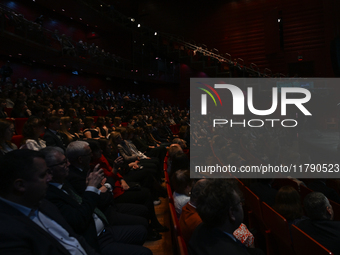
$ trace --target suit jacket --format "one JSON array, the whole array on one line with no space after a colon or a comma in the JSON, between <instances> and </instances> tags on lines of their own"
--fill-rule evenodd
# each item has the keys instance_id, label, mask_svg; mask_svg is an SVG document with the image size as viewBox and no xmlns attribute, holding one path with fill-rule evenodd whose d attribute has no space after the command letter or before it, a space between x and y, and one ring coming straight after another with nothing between
<instances>
[{"instance_id":1,"label":"suit jacket","mask_svg":"<svg viewBox=\"0 0 340 255\"><path fill-rule=\"evenodd\" d=\"M46 131L42 139L46 141L46 146L56 146L62 148L65 152L65 148L63 143L61 139L49 129L46 129Z\"/></svg>"},{"instance_id":2,"label":"suit jacket","mask_svg":"<svg viewBox=\"0 0 340 255\"><path fill-rule=\"evenodd\" d=\"M190 255L214 255L218 254L233 255L249 255L246 248L238 244L227 235L220 230L215 228L209 228L203 223L197 227L192 236L189 242L188 251Z\"/></svg>"},{"instance_id":3,"label":"suit jacket","mask_svg":"<svg viewBox=\"0 0 340 255\"><path fill-rule=\"evenodd\" d=\"M77 234L82 235L90 246L100 252L99 245L97 239L97 234L95 224L92 215L99 199L99 195L95 193L90 191L86 191L82 197L82 202L80 205L70 194L66 194L66 193L60 189L52 185L49 185L46 196L46 199L53 203L53 204L57 206L60 212L67 222Z\"/></svg>"},{"instance_id":4,"label":"suit jacket","mask_svg":"<svg viewBox=\"0 0 340 255\"><path fill-rule=\"evenodd\" d=\"M79 169L72 165L70 165L69 168L69 175L67 179L68 183L78 195L83 196L87 186L86 184L87 172L85 171L80 171ZM101 193L98 200L97 207L104 212L108 209L108 207L114 204L112 192L110 195L110 192L104 192L106 193Z\"/></svg>"},{"instance_id":5,"label":"suit jacket","mask_svg":"<svg viewBox=\"0 0 340 255\"><path fill-rule=\"evenodd\" d=\"M315 220L308 219L298 222L297 225L298 227L305 232L322 245L331 251L335 255L340 255L340 247L339 243L340 237L340 221L320 220Z\"/></svg>"},{"instance_id":6,"label":"suit jacket","mask_svg":"<svg viewBox=\"0 0 340 255\"><path fill-rule=\"evenodd\" d=\"M48 233L22 213L16 209L2 201L0 201L0 253L8 255L24 254L45 255L47 254L52 255L61 255L59 254L71 255L53 236ZM52 219L69 232L70 236L76 237L86 252L90 255L98 254L88 245L82 237L77 235L67 223L55 206L46 200L43 200L39 206L39 210L47 216Z\"/></svg>"}]
</instances>

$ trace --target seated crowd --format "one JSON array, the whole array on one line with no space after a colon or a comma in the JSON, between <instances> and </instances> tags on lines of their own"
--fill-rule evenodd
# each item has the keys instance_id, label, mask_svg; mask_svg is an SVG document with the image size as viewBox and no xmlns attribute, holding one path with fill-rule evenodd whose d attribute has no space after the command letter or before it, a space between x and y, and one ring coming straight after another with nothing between
<instances>
[{"instance_id":1,"label":"seated crowd","mask_svg":"<svg viewBox=\"0 0 340 255\"><path fill-rule=\"evenodd\" d=\"M162 184L164 176L163 162L167 154L167 171L173 192L174 204L182 233L190 254L218 254L229 250L231 254L265 254L255 246L256 230L247 228L243 213L243 196L233 181L221 179L191 179L189 173L188 140L193 140L192 147L200 147L201 152L221 159L222 163L240 166L258 161L275 164L291 162L303 163L311 159L306 155L302 155L292 150L294 141L289 133L282 129L260 130L210 128L199 124L190 132L187 112L143 96L139 97L128 92L115 95L112 91L91 93L80 86L77 90L65 87L55 89L51 86L20 81L13 85L7 79L1 93L0 148L1 153L0 188L0 210L2 226L12 226L1 231L0 250L14 253L28 251L39 254L153 254L150 250L142 246L146 240L158 240L162 238L161 232L170 230L158 222L154 206L160 203L159 197L166 197L167 193ZM336 244L338 228L329 199L335 202L340 201L339 192L327 186L328 180L291 180L301 185L307 185L313 192L306 196L303 208L298 191L288 186L277 187L273 179L245 180L241 180L260 198L286 219L290 225L296 225L335 254L340 254ZM16 134L15 118L27 118L21 134ZM18 145L12 142L13 135L21 135L22 139ZM178 135L173 133L170 125L178 124Z\"/></svg>"}]
</instances>

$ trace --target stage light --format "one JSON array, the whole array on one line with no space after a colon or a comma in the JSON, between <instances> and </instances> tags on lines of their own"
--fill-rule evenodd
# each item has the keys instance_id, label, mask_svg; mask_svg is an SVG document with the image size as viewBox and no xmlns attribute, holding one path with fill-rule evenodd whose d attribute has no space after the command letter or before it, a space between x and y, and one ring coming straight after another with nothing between
<instances>
[{"instance_id":1,"label":"stage light","mask_svg":"<svg viewBox=\"0 0 340 255\"><path fill-rule=\"evenodd\" d=\"M141 27L140 23L139 25L138 23L137 27Z\"/></svg>"}]
</instances>

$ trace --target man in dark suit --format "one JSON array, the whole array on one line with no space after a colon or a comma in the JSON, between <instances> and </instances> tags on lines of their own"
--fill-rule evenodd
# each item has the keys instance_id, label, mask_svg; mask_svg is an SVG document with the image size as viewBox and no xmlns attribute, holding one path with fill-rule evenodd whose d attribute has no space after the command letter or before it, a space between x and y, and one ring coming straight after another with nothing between
<instances>
[{"instance_id":1,"label":"man in dark suit","mask_svg":"<svg viewBox=\"0 0 340 255\"><path fill-rule=\"evenodd\" d=\"M65 148L62 139L61 135L57 132L60 128L61 123L60 121L60 117L54 116L50 117L49 117L46 124L47 128L43 137L43 141L44 139L46 142L46 146L56 146L62 148L65 152Z\"/></svg>"},{"instance_id":2,"label":"man in dark suit","mask_svg":"<svg viewBox=\"0 0 340 255\"><path fill-rule=\"evenodd\" d=\"M1 162L0 175L0 254L38 254L43 255L47 254L52 255L63 254L67 255L74 254L97 254L85 241L82 237L77 235L67 223L53 204L42 198L46 195L47 183L50 178L44 157L39 151L25 150L16 150L6 154Z\"/></svg>"},{"instance_id":3,"label":"man in dark suit","mask_svg":"<svg viewBox=\"0 0 340 255\"><path fill-rule=\"evenodd\" d=\"M101 210L104 212L108 220L111 225L142 225L149 228L149 240L159 240L162 236L151 229L148 222L150 218L149 207L140 204L122 203L116 204L114 201L112 192L104 185L100 188L101 192L97 206ZM69 167L69 174L67 181L80 196L83 196L86 189L86 182L87 174L90 169L89 165L91 160L92 154L91 148L90 148L88 143L84 141L76 141L69 144L66 151L66 155L71 164Z\"/></svg>"},{"instance_id":4,"label":"man in dark suit","mask_svg":"<svg viewBox=\"0 0 340 255\"><path fill-rule=\"evenodd\" d=\"M305 232L322 245L329 249L333 254L338 255L340 254L340 248L339 244L340 236L340 221L333 221L334 215L333 209L328 200L322 193L318 192L312 192L305 197L304 204L304 208L309 218L305 220L301 221L296 225Z\"/></svg>"},{"instance_id":5,"label":"man in dark suit","mask_svg":"<svg viewBox=\"0 0 340 255\"><path fill-rule=\"evenodd\" d=\"M263 252L257 249L248 248L245 246L233 236L233 232L239 227L243 220L243 212L241 199L236 191L236 187L230 180L220 179L216 179L216 180L209 182L197 200L197 211L203 222L203 223L198 226L191 237L188 247L189 254L194 255L213 255L217 254L236 255L263 254Z\"/></svg>"},{"instance_id":6,"label":"man in dark suit","mask_svg":"<svg viewBox=\"0 0 340 255\"><path fill-rule=\"evenodd\" d=\"M69 185L65 184L65 180L68 174L68 170L69 163L62 150L58 147L47 147L41 151L45 154L46 162L52 173L52 179L49 183L46 198L57 206L61 213L77 234L82 235L89 244L99 252L106 254L151 254L150 250L141 246L144 242L147 235L147 229L143 226L110 226L105 216L96 206L99 196L99 191L97 187L103 180L103 170L97 168L88 175L87 180L87 187L82 197L78 196Z\"/></svg>"}]
</instances>

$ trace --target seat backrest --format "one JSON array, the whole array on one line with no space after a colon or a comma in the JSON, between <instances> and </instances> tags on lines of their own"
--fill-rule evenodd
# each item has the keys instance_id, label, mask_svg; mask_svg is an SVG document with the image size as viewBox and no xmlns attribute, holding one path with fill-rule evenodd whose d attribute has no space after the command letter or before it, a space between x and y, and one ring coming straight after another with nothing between
<instances>
[{"instance_id":1,"label":"seat backrest","mask_svg":"<svg viewBox=\"0 0 340 255\"><path fill-rule=\"evenodd\" d=\"M178 236L177 239L178 251L178 255L188 255L188 252L186 244L182 236Z\"/></svg>"},{"instance_id":2,"label":"seat backrest","mask_svg":"<svg viewBox=\"0 0 340 255\"><path fill-rule=\"evenodd\" d=\"M169 202L170 204L174 204L174 200L172 191L171 187L169 183L166 183L166 185L168 196Z\"/></svg>"},{"instance_id":3,"label":"seat backrest","mask_svg":"<svg viewBox=\"0 0 340 255\"><path fill-rule=\"evenodd\" d=\"M29 118L15 118L14 124L15 122L15 127L17 135L22 135L22 130L24 125L28 119Z\"/></svg>"},{"instance_id":4,"label":"seat backrest","mask_svg":"<svg viewBox=\"0 0 340 255\"><path fill-rule=\"evenodd\" d=\"M267 230L270 230L270 233L274 235L277 239L278 240L283 243L289 247L291 247L291 240L289 226L287 220L266 203L262 202L262 213L265 226L266 226Z\"/></svg>"},{"instance_id":5,"label":"seat backrest","mask_svg":"<svg viewBox=\"0 0 340 255\"><path fill-rule=\"evenodd\" d=\"M18 148L20 148L22 140L23 140L23 135L15 135L13 136L12 137L11 142L15 144Z\"/></svg>"},{"instance_id":6,"label":"seat backrest","mask_svg":"<svg viewBox=\"0 0 340 255\"><path fill-rule=\"evenodd\" d=\"M263 221L262 219L261 202L258 196L255 195L248 187L244 186L243 189L242 189L245 200L246 205L252 210L255 215L259 220Z\"/></svg>"},{"instance_id":7,"label":"seat backrest","mask_svg":"<svg viewBox=\"0 0 340 255\"><path fill-rule=\"evenodd\" d=\"M176 236L177 239L177 236L181 236L181 231L178 218L177 217L176 211L174 205L171 203L169 203L169 207L171 216L171 220L174 232Z\"/></svg>"},{"instance_id":8,"label":"seat backrest","mask_svg":"<svg viewBox=\"0 0 340 255\"><path fill-rule=\"evenodd\" d=\"M293 226L292 224L291 229L293 244L294 249L297 255L333 255L333 253L319 243L304 232L300 229L294 225Z\"/></svg>"}]
</instances>

